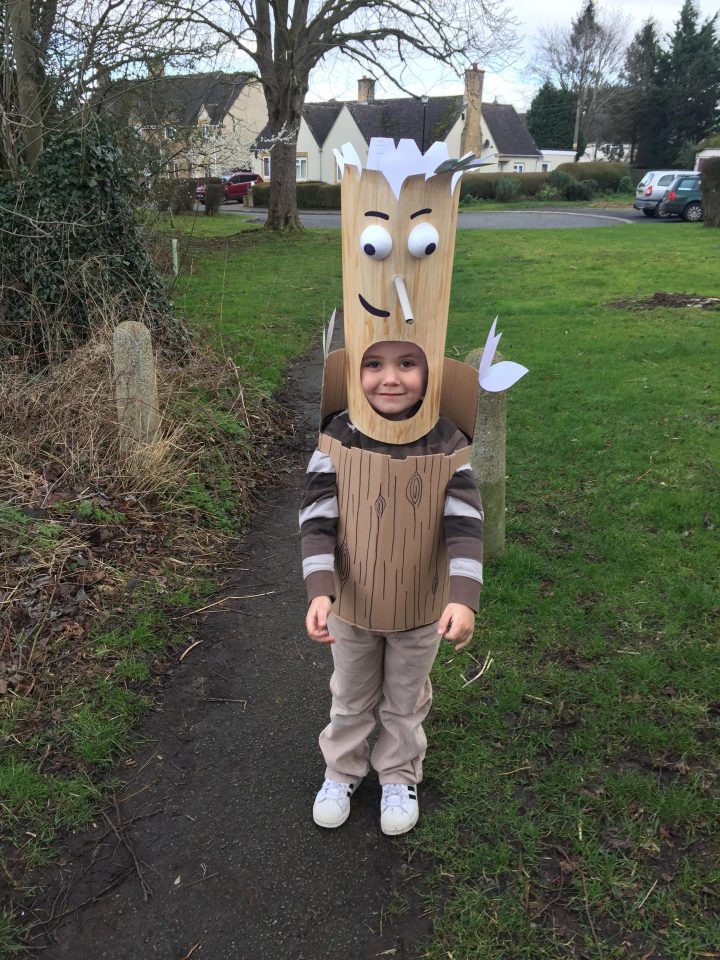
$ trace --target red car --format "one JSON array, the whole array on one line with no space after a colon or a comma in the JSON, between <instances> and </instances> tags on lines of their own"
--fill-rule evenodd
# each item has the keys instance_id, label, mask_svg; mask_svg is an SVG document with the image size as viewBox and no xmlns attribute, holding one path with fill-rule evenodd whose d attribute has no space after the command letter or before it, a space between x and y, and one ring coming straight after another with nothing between
<instances>
[{"instance_id":1,"label":"red car","mask_svg":"<svg viewBox=\"0 0 720 960\"><path fill-rule=\"evenodd\" d=\"M241 204L244 198L249 192L254 183L262 183L262 177L258 174L248 171L240 171L222 176L224 196L224 202L236 201ZM196 198L200 203L204 203L205 193L205 183L200 183L196 189Z\"/></svg>"}]
</instances>

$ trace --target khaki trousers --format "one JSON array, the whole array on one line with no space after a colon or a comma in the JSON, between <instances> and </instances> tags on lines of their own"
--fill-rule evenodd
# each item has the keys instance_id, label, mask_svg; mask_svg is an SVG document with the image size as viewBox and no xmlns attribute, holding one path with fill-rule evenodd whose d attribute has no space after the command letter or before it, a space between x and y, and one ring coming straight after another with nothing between
<instances>
[{"instance_id":1,"label":"khaki trousers","mask_svg":"<svg viewBox=\"0 0 720 960\"><path fill-rule=\"evenodd\" d=\"M385 634L352 626L331 614L328 622L329 634L336 639L331 646L335 669L330 682L332 701L329 725L320 733L319 742L327 766L326 777L344 781L354 781L366 775L371 765L377 772L381 784L391 783L418 784L422 779L422 762L426 754L427 740L422 726L432 703L432 689L429 674L440 643L436 622L408 631ZM380 728L377 740L371 755L367 739L376 726L376 709Z\"/></svg>"}]
</instances>

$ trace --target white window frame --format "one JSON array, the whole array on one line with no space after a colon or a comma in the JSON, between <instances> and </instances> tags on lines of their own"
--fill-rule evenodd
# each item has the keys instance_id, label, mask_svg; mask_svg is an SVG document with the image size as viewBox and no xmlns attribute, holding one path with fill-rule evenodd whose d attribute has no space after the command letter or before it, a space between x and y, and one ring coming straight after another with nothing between
<instances>
[{"instance_id":1,"label":"white window frame","mask_svg":"<svg viewBox=\"0 0 720 960\"><path fill-rule=\"evenodd\" d=\"M525 165L523 162L513 163L513 173L523 173L525 169Z\"/></svg>"},{"instance_id":2,"label":"white window frame","mask_svg":"<svg viewBox=\"0 0 720 960\"><path fill-rule=\"evenodd\" d=\"M271 180L271 157L268 155L262 157L262 176L264 180Z\"/></svg>"},{"instance_id":3,"label":"white window frame","mask_svg":"<svg viewBox=\"0 0 720 960\"><path fill-rule=\"evenodd\" d=\"M541 172L546 173L544 172L549 172L549 163L544 161L541 165Z\"/></svg>"},{"instance_id":4,"label":"white window frame","mask_svg":"<svg viewBox=\"0 0 720 960\"><path fill-rule=\"evenodd\" d=\"M306 156L296 156L296 182L306 182L308 179L308 157ZM303 165L304 167L304 176L303 173Z\"/></svg>"}]
</instances>

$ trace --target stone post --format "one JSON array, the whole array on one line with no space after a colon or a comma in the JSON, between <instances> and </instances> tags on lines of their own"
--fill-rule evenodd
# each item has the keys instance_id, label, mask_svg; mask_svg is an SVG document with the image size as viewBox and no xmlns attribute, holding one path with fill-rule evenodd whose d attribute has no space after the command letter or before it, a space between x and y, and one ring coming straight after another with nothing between
<instances>
[{"instance_id":1,"label":"stone post","mask_svg":"<svg viewBox=\"0 0 720 960\"><path fill-rule=\"evenodd\" d=\"M484 510L484 562L503 555L505 549L505 481L506 459L506 391L491 393L480 388L475 432L471 458L471 465L480 493ZM479 349L470 353L466 359L467 363L478 369L483 350ZM495 353L495 362L502 359L501 354Z\"/></svg>"},{"instance_id":2,"label":"stone post","mask_svg":"<svg viewBox=\"0 0 720 960\"><path fill-rule=\"evenodd\" d=\"M117 325L113 333L113 354L116 404L123 448L127 450L139 444L150 444L155 440L159 426L159 413L155 366L150 332L144 324L134 321L126 321Z\"/></svg>"}]
</instances>

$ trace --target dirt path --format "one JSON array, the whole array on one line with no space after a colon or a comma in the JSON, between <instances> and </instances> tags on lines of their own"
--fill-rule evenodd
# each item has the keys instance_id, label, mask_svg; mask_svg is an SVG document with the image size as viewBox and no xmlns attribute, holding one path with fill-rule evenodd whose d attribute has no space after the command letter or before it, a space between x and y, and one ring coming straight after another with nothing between
<instances>
[{"instance_id":1,"label":"dirt path","mask_svg":"<svg viewBox=\"0 0 720 960\"><path fill-rule=\"evenodd\" d=\"M378 780L369 777L355 797L349 822L337 831L322 831L311 822L311 803L324 771L316 740L329 708L330 651L310 643L303 631L305 600L300 576L297 507L304 466L315 441L321 361L319 350L292 373L291 383L298 396L297 442L287 487L271 491L240 549L226 589L228 595L268 594L228 605L236 609L208 616L200 635L204 639L174 672L164 693L162 708L144 727L145 743L118 794L122 803L106 815L127 825L116 834L105 816L87 834L71 838L54 915L70 911L53 930L54 942L40 953L44 960L145 960L149 958L230 960L364 960L394 948L394 960L412 956L407 942L428 932L428 921L414 920L389 929L382 914L396 885L408 897L408 871L402 846L380 835ZM145 901L133 855L151 892Z\"/></svg>"}]
</instances>

